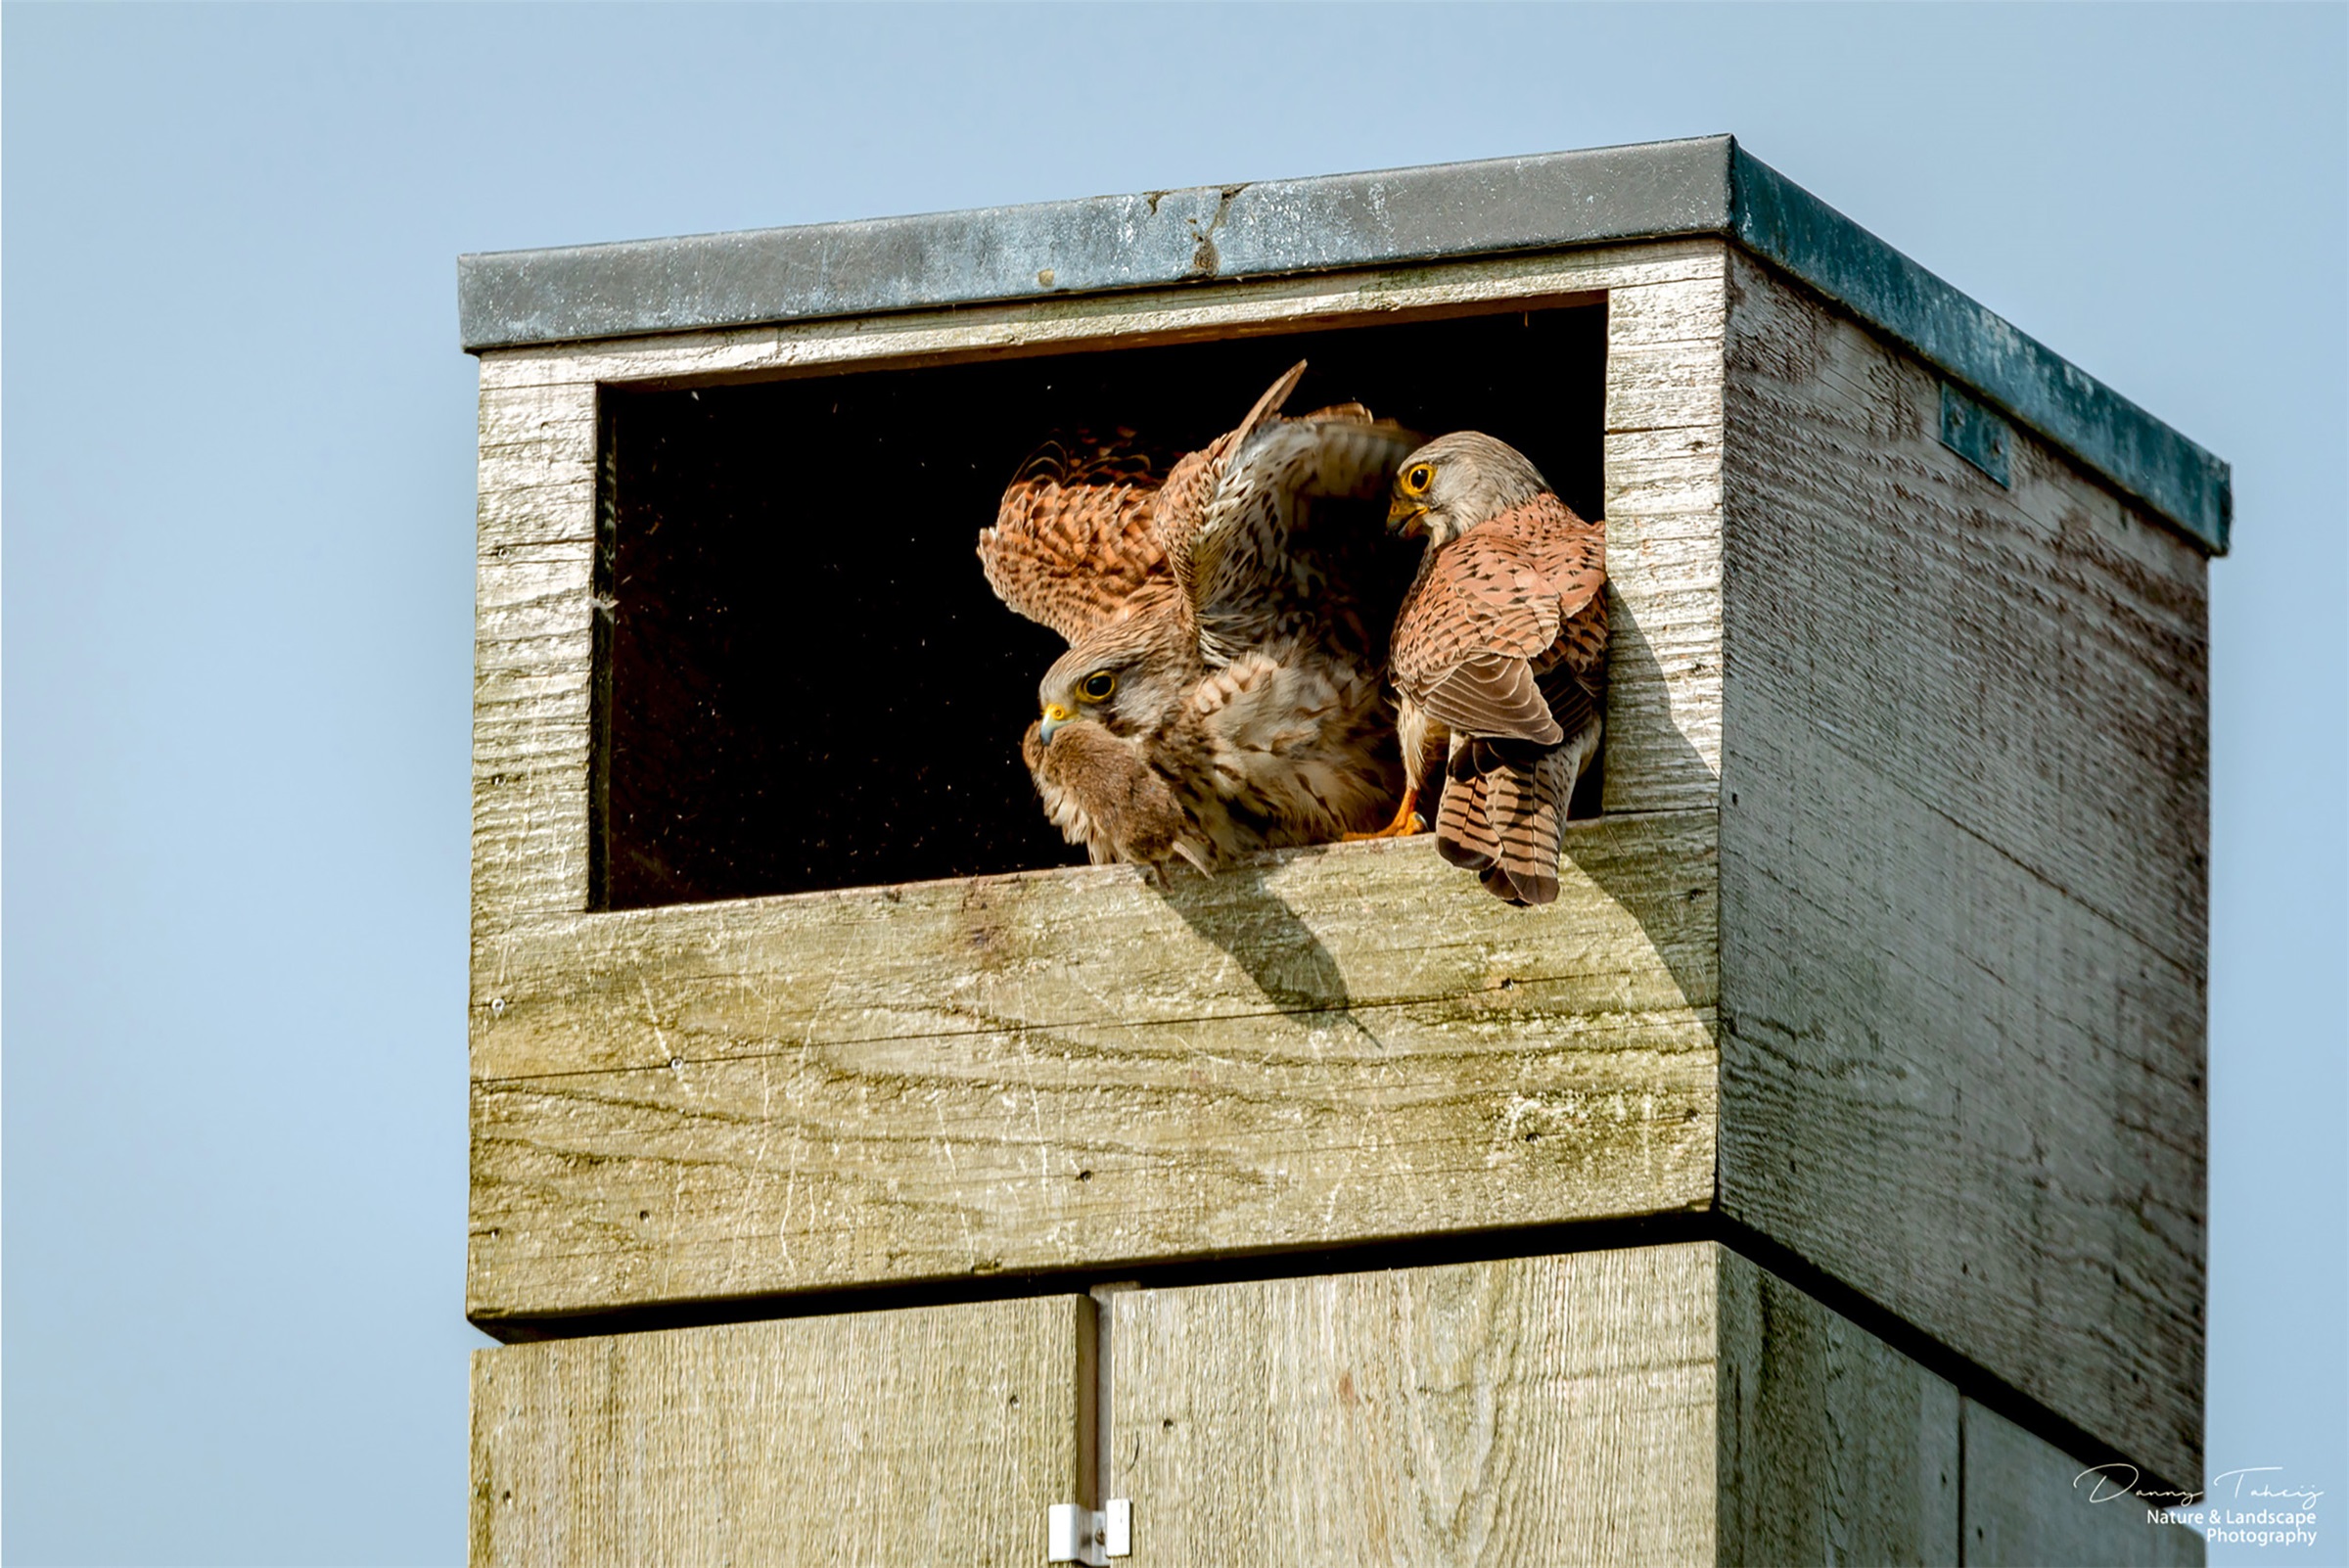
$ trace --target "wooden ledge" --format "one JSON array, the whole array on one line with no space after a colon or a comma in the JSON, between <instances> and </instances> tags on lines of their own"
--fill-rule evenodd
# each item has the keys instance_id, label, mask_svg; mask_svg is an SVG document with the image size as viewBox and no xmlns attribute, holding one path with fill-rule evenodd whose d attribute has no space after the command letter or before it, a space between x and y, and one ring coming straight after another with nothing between
<instances>
[{"instance_id":1,"label":"wooden ledge","mask_svg":"<svg viewBox=\"0 0 2349 1568\"><path fill-rule=\"evenodd\" d=\"M1021 1269L1090 1266L1684 1210L1711 1203L1715 1135L1715 814L1695 811L1602 817L1572 831L1561 900L1533 912L1500 905L1420 841L1299 852L1160 892L1128 869L1107 868L520 922L483 936L476 962L473 1220L469 1302L477 1322Z\"/></svg>"}]
</instances>

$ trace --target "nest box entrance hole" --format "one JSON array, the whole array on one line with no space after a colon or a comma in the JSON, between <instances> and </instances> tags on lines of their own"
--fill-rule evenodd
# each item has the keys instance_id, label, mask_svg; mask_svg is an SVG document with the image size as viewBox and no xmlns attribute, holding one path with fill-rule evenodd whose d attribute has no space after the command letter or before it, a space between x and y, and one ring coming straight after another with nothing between
<instances>
[{"instance_id":1,"label":"nest box entrance hole","mask_svg":"<svg viewBox=\"0 0 2349 1568\"><path fill-rule=\"evenodd\" d=\"M690 388L605 387L601 400L590 902L622 908L988 874L1082 862L1042 815L1017 748L1036 710L1036 683L1065 644L998 603L981 576L974 543L1024 458L1054 434L1127 430L1171 455L1211 441L1297 358L1311 361L1289 412L1352 400L1429 435L1478 428L1523 449L1575 510L1597 518L1602 502L1605 307L1599 303L1187 343ZM1417 542L1396 541L1381 562L1398 596L1416 559ZM1576 811L1595 810L1594 779L1587 778ZM1384 507L1364 507L1360 527L1380 529Z\"/></svg>"}]
</instances>

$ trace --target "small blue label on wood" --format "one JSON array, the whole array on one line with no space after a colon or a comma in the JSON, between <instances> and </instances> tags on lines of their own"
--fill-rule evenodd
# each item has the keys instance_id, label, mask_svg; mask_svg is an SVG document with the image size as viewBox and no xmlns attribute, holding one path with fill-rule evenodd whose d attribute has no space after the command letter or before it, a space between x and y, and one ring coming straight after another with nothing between
<instances>
[{"instance_id":1,"label":"small blue label on wood","mask_svg":"<svg viewBox=\"0 0 2349 1568\"><path fill-rule=\"evenodd\" d=\"M2010 486L2009 453L2012 432L2006 420L1946 381L1941 386L1941 441L2003 486Z\"/></svg>"}]
</instances>

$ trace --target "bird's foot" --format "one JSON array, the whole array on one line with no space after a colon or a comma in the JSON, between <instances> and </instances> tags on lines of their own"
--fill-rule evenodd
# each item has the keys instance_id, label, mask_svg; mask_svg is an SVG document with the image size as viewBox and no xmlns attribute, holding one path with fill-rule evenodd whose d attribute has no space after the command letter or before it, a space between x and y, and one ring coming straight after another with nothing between
<instances>
[{"instance_id":1,"label":"bird's foot","mask_svg":"<svg viewBox=\"0 0 2349 1568\"><path fill-rule=\"evenodd\" d=\"M1411 836L1426 831L1426 825L1413 808L1413 802L1406 800L1394 819L1384 828L1369 832L1342 834L1341 842L1364 842Z\"/></svg>"}]
</instances>

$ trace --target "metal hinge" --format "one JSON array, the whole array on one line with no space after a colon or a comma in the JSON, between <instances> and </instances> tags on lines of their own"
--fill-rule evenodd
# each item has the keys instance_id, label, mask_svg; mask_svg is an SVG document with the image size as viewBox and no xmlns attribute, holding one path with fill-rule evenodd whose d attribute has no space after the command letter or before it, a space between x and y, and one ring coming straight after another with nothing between
<instances>
[{"instance_id":1,"label":"metal hinge","mask_svg":"<svg viewBox=\"0 0 2349 1568\"><path fill-rule=\"evenodd\" d=\"M1074 1503L1057 1503L1049 1506L1047 1524L1047 1563L1077 1562L1098 1568L1110 1559L1130 1555L1130 1500L1126 1499L1109 1499L1103 1510L1092 1510Z\"/></svg>"}]
</instances>

